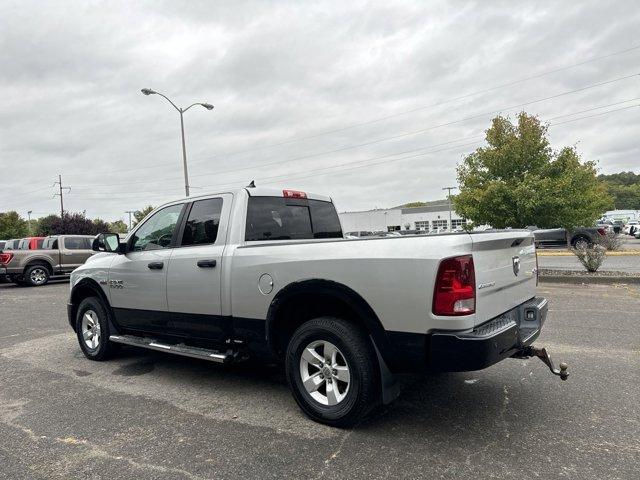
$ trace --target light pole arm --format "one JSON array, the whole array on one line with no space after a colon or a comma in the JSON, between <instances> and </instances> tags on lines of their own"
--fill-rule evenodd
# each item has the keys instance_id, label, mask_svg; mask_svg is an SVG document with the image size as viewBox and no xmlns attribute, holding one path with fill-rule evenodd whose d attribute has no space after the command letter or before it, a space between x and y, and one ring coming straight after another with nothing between
<instances>
[{"instance_id":1,"label":"light pole arm","mask_svg":"<svg viewBox=\"0 0 640 480\"><path fill-rule=\"evenodd\" d=\"M201 106L210 110L211 109L214 107L212 106L209 108L204 104L200 102L196 102L185 108L181 111L185 112L194 106L200 105Z\"/></svg>"},{"instance_id":2,"label":"light pole arm","mask_svg":"<svg viewBox=\"0 0 640 480\"><path fill-rule=\"evenodd\" d=\"M167 100L179 113L182 110L174 104L168 97L163 94L159 92L154 92L157 94L161 96Z\"/></svg>"}]
</instances>

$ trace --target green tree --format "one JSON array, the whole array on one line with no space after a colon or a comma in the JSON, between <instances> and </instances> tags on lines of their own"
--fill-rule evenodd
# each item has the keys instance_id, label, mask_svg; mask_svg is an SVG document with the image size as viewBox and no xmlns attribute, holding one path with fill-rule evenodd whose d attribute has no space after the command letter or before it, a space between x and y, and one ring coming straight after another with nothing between
<instances>
[{"instance_id":1,"label":"green tree","mask_svg":"<svg viewBox=\"0 0 640 480\"><path fill-rule=\"evenodd\" d=\"M0 238L5 239L9 239L22 238L28 236L28 222L21 217L17 212L13 211L0 213Z\"/></svg>"},{"instance_id":2,"label":"green tree","mask_svg":"<svg viewBox=\"0 0 640 480\"><path fill-rule=\"evenodd\" d=\"M625 209L640 210L640 175L630 171L606 175L601 175L597 178L606 185L608 193L613 197L614 209Z\"/></svg>"},{"instance_id":3,"label":"green tree","mask_svg":"<svg viewBox=\"0 0 640 480\"><path fill-rule=\"evenodd\" d=\"M37 236L46 236L54 234L53 226L59 222L60 218L59 216L54 214L49 215L44 217L38 218L35 230Z\"/></svg>"},{"instance_id":4,"label":"green tree","mask_svg":"<svg viewBox=\"0 0 640 480\"><path fill-rule=\"evenodd\" d=\"M155 207L154 207L150 205L147 206L141 210L135 211L134 214L135 221L133 222L133 226L135 226L139 223L152 211L153 211Z\"/></svg>"},{"instance_id":5,"label":"green tree","mask_svg":"<svg viewBox=\"0 0 640 480\"><path fill-rule=\"evenodd\" d=\"M124 221L123 221L119 219L109 224L109 232L114 233L122 234L126 234L128 230L127 226Z\"/></svg>"},{"instance_id":6,"label":"green tree","mask_svg":"<svg viewBox=\"0 0 640 480\"><path fill-rule=\"evenodd\" d=\"M486 133L487 146L481 147L466 157L457 169L460 193L451 199L457 213L477 224L488 224L498 228L514 227L519 228L534 224L542 228L564 227L570 229L575 227L592 225L601 214L612 205L612 199L607 193L605 187L596 177L596 163L591 161L582 162L579 155L574 147L565 147L556 152L552 149L547 138L547 126L541 124L537 117L521 112L517 118L517 124L502 116L495 117Z\"/></svg>"}]
</instances>

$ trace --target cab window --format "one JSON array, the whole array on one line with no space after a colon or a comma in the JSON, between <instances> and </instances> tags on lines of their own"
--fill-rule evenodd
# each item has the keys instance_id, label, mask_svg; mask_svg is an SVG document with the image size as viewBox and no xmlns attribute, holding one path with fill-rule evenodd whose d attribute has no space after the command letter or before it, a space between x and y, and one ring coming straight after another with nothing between
<instances>
[{"instance_id":1,"label":"cab window","mask_svg":"<svg viewBox=\"0 0 640 480\"><path fill-rule=\"evenodd\" d=\"M185 246L209 244L215 243L217 238L223 201L221 198L213 198L194 202L185 225L181 245Z\"/></svg>"},{"instance_id":2,"label":"cab window","mask_svg":"<svg viewBox=\"0 0 640 480\"><path fill-rule=\"evenodd\" d=\"M343 236L338 216L332 203L318 200L296 199L287 199L280 197L250 197L248 201L247 221L245 235L245 241L300 239L339 238Z\"/></svg>"},{"instance_id":3,"label":"cab window","mask_svg":"<svg viewBox=\"0 0 640 480\"><path fill-rule=\"evenodd\" d=\"M163 208L148 218L132 237L130 246L130 250L135 251L140 251L160 249L170 247L173 235L181 212L183 208L183 204L179 204Z\"/></svg>"},{"instance_id":4,"label":"cab window","mask_svg":"<svg viewBox=\"0 0 640 480\"><path fill-rule=\"evenodd\" d=\"M65 248L71 250L91 250L91 243L90 239L86 238L78 237L65 237L64 242Z\"/></svg>"}]
</instances>

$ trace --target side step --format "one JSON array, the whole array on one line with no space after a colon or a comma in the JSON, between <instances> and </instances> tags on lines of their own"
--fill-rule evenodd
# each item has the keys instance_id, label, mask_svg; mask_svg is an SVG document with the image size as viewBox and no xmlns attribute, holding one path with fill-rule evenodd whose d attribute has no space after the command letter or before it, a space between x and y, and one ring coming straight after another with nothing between
<instances>
[{"instance_id":1,"label":"side step","mask_svg":"<svg viewBox=\"0 0 640 480\"><path fill-rule=\"evenodd\" d=\"M218 351L203 348L188 346L184 344L164 344L150 338L140 337L129 335L110 335L109 340L113 342L128 345L154 350L195 358L211 361L218 363L230 363L238 358L238 352L230 349L225 354Z\"/></svg>"}]
</instances>

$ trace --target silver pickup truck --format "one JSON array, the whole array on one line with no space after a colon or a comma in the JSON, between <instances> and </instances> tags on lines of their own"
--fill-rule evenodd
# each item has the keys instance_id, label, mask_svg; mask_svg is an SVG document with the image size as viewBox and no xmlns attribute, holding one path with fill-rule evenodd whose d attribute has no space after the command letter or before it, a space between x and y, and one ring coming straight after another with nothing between
<instances>
[{"instance_id":1,"label":"silver pickup truck","mask_svg":"<svg viewBox=\"0 0 640 480\"><path fill-rule=\"evenodd\" d=\"M73 270L81 265L91 256L96 253L92 249L93 236L81 235L58 235L46 237L42 240L41 248L35 249L29 249L5 250L0 253L0 275L6 275L10 280L19 285L38 286L45 285L52 276L61 276L68 275Z\"/></svg>"},{"instance_id":2,"label":"silver pickup truck","mask_svg":"<svg viewBox=\"0 0 640 480\"><path fill-rule=\"evenodd\" d=\"M377 238L353 240L343 238L338 216L330 197L295 191L249 187L239 190L178 200L157 208L122 241L115 233L96 236L93 247L100 252L72 273L68 317L84 355L91 360L105 360L124 344L224 363L249 358L282 360L294 398L305 413L314 420L338 427L353 424L381 403L389 403L398 394L395 373L418 371L464 371L482 369L509 357L539 357L563 380L567 375L565 364L558 370L544 350L532 346L547 316L547 300L536 296L537 270L533 236L528 230Z\"/></svg>"}]
</instances>

